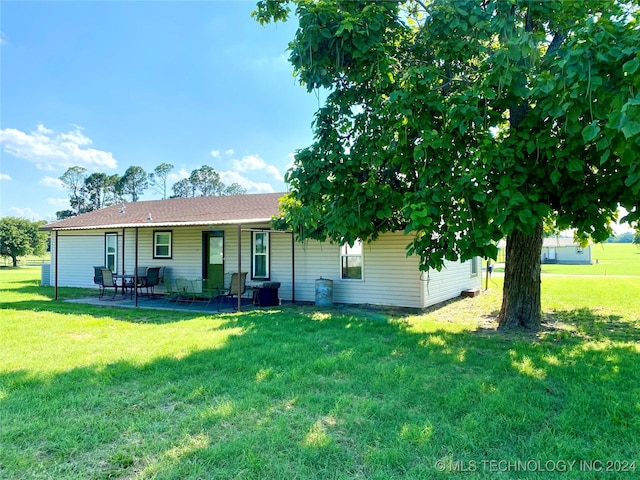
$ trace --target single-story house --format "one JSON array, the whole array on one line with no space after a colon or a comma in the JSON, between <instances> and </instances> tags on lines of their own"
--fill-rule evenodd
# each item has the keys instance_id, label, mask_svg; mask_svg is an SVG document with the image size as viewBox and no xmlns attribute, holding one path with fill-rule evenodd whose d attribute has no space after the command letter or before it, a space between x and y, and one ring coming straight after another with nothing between
<instances>
[{"instance_id":1,"label":"single-story house","mask_svg":"<svg viewBox=\"0 0 640 480\"><path fill-rule=\"evenodd\" d=\"M591 264L591 246L582 247L571 238L553 237L549 238L544 238L541 253L541 263L547 263L570 264Z\"/></svg>"},{"instance_id":2,"label":"single-story house","mask_svg":"<svg viewBox=\"0 0 640 480\"><path fill-rule=\"evenodd\" d=\"M543 238L543 242L541 252L541 264L591 264L591 244L583 248L571 238L565 237L550 237L548 238ZM507 243L503 240L498 243L499 254L499 258L504 258L503 251L504 253Z\"/></svg>"},{"instance_id":3,"label":"single-story house","mask_svg":"<svg viewBox=\"0 0 640 480\"><path fill-rule=\"evenodd\" d=\"M271 218L279 213L279 201L282 193L140 201L112 206L47 224L42 228L51 232L51 252L50 285L71 287L94 287L94 266L105 266L120 274L133 272L140 266L162 266L165 278L207 279L228 287L233 272L247 272L247 284L257 286L266 281L280 283L279 296L282 300L315 302L319 279L331 280L332 300L337 303L390 305L422 308L459 296L462 291L479 289L481 285L481 264L479 258L464 262L448 262L442 271L420 272L418 256L407 257L405 248L411 239L402 232L382 234L376 241L369 243L356 243L353 247L317 241L294 242L293 233L271 230ZM162 293L162 285L156 291Z\"/></svg>"}]
</instances>

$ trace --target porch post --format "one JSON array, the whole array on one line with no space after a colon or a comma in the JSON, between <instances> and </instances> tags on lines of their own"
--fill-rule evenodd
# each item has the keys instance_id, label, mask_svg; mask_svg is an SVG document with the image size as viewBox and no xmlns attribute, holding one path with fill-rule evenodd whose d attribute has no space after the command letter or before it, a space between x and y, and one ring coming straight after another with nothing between
<instances>
[{"instance_id":1,"label":"porch post","mask_svg":"<svg viewBox=\"0 0 640 480\"><path fill-rule=\"evenodd\" d=\"M291 240L292 238L291 247L291 255L292 275L292 303L296 304L295 303L295 241L293 231L291 233Z\"/></svg>"},{"instance_id":2,"label":"porch post","mask_svg":"<svg viewBox=\"0 0 640 480\"><path fill-rule=\"evenodd\" d=\"M125 260L126 256L125 247L125 229L123 226L122 231L122 271L121 269L122 274L125 274Z\"/></svg>"},{"instance_id":3,"label":"porch post","mask_svg":"<svg viewBox=\"0 0 640 480\"><path fill-rule=\"evenodd\" d=\"M59 239L58 234L58 230L55 230L55 249L54 253L55 265L54 274L55 296L55 300L58 300L58 243Z\"/></svg>"},{"instance_id":4,"label":"porch post","mask_svg":"<svg viewBox=\"0 0 640 480\"><path fill-rule=\"evenodd\" d=\"M240 223L237 230L238 234L237 248L238 246L238 258L237 269L238 273L237 282L238 283L237 288L237 311L240 312L241 310L241 297L239 289L239 285L241 274L241 240L242 226Z\"/></svg>"},{"instance_id":5,"label":"porch post","mask_svg":"<svg viewBox=\"0 0 640 480\"><path fill-rule=\"evenodd\" d=\"M135 247L134 252L135 250L134 259L134 277L133 286L135 298L135 306L138 307L138 297L137 284L138 280L137 276L138 268L138 227L135 227Z\"/></svg>"}]
</instances>

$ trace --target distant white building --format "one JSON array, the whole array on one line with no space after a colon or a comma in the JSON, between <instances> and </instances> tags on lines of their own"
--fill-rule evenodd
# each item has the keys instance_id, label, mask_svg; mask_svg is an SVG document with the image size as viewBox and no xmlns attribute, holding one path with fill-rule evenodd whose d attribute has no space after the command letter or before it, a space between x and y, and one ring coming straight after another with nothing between
<instances>
[{"instance_id":1,"label":"distant white building","mask_svg":"<svg viewBox=\"0 0 640 480\"><path fill-rule=\"evenodd\" d=\"M541 263L546 264L583 264L587 265L592 263L591 256L591 244L583 248L571 238L559 237L553 237L551 238L544 238L541 253ZM502 239L498 244L499 253L497 258L504 260L504 254L506 246L506 242Z\"/></svg>"},{"instance_id":2,"label":"distant white building","mask_svg":"<svg viewBox=\"0 0 640 480\"><path fill-rule=\"evenodd\" d=\"M554 238L544 238L541 254L541 262L546 264L550 263L565 264L591 264L591 246L582 247L571 238L563 238L558 237Z\"/></svg>"}]
</instances>

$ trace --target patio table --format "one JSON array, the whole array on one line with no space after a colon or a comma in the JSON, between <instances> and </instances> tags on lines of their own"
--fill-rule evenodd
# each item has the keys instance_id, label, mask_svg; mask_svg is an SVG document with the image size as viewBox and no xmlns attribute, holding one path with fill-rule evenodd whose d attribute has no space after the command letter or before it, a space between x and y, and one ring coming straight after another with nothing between
<instances>
[{"instance_id":1,"label":"patio table","mask_svg":"<svg viewBox=\"0 0 640 480\"><path fill-rule=\"evenodd\" d=\"M135 285L134 284L134 280L137 276L133 274L114 274L114 279L121 279L122 281L121 287L123 292L123 297L127 296L126 295L126 290L129 289L130 291L130 298L133 298ZM138 283L140 285L141 280L145 279L145 276L137 275Z\"/></svg>"}]
</instances>

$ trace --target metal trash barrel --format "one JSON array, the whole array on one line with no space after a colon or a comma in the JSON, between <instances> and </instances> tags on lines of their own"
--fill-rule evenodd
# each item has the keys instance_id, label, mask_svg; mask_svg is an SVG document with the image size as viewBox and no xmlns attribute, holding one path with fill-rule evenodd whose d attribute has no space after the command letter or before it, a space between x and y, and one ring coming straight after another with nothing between
<instances>
[{"instance_id":1,"label":"metal trash barrel","mask_svg":"<svg viewBox=\"0 0 640 480\"><path fill-rule=\"evenodd\" d=\"M275 306L279 304L278 291L280 286L280 282L263 282L262 286L259 288L257 298L257 304L260 306Z\"/></svg>"},{"instance_id":2,"label":"metal trash barrel","mask_svg":"<svg viewBox=\"0 0 640 480\"><path fill-rule=\"evenodd\" d=\"M321 277L315 281L315 305L322 307L329 307L333 306L333 281L329 279L324 279Z\"/></svg>"}]
</instances>

